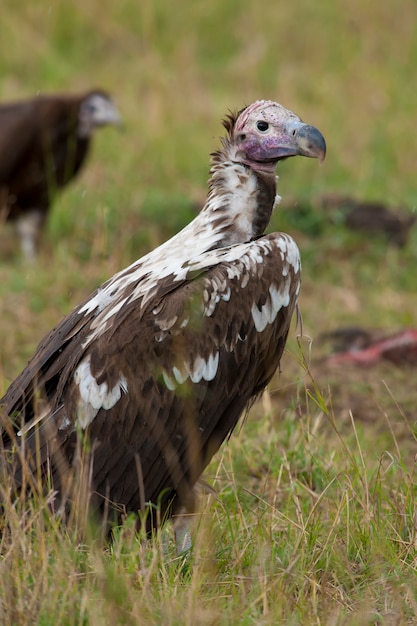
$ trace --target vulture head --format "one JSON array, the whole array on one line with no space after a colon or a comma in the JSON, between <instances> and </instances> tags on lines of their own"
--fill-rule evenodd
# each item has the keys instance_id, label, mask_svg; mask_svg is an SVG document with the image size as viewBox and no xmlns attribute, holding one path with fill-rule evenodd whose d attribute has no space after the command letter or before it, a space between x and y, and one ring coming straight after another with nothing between
<instances>
[{"instance_id":1,"label":"vulture head","mask_svg":"<svg viewBox=\"0 0 417 626\"><path fill-rule=\"evenodd\" d=\"M78 119L78 138L87 138L91 136L94 128L109 125L121 125L121 118L118 110L109 95L102 91L99 90L91 92L84 97L80 104Z\"/></svg>"},{"instance_id":2,"label":"vulture head","mask_svg":"<svg viewBox=\"0 0 417 626\"><path fill-rule=\"evenodd\" d=\"M296 155L318 158L321 163L324 159L326 152L326 142L320 131L313 126L303 123L299 117L276 102L260 100L245 108L238 114L237 118L229 117L224 124L229 132L229 137L236 150L236 159L255 170L273 173L278 161Z\"/></svg>"}]
</instances>

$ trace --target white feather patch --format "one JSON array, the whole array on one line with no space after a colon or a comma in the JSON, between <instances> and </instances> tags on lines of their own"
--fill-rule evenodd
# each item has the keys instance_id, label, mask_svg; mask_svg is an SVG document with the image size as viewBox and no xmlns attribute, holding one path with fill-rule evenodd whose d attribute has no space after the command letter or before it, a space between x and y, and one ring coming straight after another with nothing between
<instances>
[{"instance_id":1,"label":"white feather patch","mask_svg":"<svg viewBox=\"0 0 417 626\"><path fill-rule=\"evenodd\" d=\"M254 303L251 310L253 320L257 331L261 332L265 329L267 325L274 322L280 309L288 306L290 300L289 289L289 285L286 283L280 291L274 284L269 287L269 297L261 309Z\"/></svg>"},{"instance_id":2,"label":"white feather patch","mask_svg":"<svg viewBox=\"0 0 417 626\"><path fill-rule=\"evenodd\" d=\"M100 287L94 297L89 300L79 311L79 313L89 313L96 308L97 308L99 312L106 308L112 301L113 294Z\"/></svg>"},{"instance_id":3,"label":"white feather patch","mask_svg":"<svg viewBox=\"0 0 417 626\"><path fill-rule=\"evenodd\" d=\"M219 351L214 354L211 354L207 360L201 357L196 357L192 363L185 362L183 370L176 366L173 367L171 375L164 371L162 373L163 380L167 388L172 391L176 388L178 384L183 384L188 378L195 384L199 383L203 380L208 382L214 379L217 373L219 361Z\"/></svg>"},{"instance_id":4,"label":"white feather patch","mask_svg":"<svg viewBox=\"0 0 417 626\"><path fill-rule=\"evenodd\" d=\"M81 361L74 373L74 382L79 387L80 399L77 409L77 421L84 430L90 424L101 408L109 410L120 400L122 393L127 393L128 389L127 381L122 374L113 388L109 390L106 382L98 384L91 372L90 363L90 356Z\"/></svg>"},{"instance_id":5,"label":"white feather patch","mask_svg":"<svg viewBox=\"0 0 417 626\"><path fill-rule=\"evenodd\" d=\"M188 376L187 372L181 370L175 366L173 368L173 373L176 381L180 384L184 383Z\"/></svg>"},{"instance_id":6,"label":"white feather patch","mask_svg":"<svg viewBox=\"0 0 417 626\"><path fill-rule=\"evenodd\" d=\"M278 240L277 244L280 250L282 260L293 267L294 271L297 273L300 271L301 267L300 255L298 247L293 239L287 235L281 235Z\"/></svg>"},{"instance_id":7,"label":"white feather patch","mask_svg":"<svg viewBox=\"0 0 417 626\"><path fill-rule=\"evenodd\" d=\"M66 415L65 415L61 421L61 422L58 427L59 430L66 430L70 425L71 427L71 422Z\"/></svg>"},{"instance_id":8,"label":"white feather patch","mask_svg":"<svg viewBox=\"0 0 417 626\"><path fill-rule=\"evenodd\" d=\"M219 351L214 354L210 355L206 362L202 357L197 357L194 362L190 368L190 378L193 383L197 383L201 381L201 380L210 381L214 379L216 375L218 367L219 359Z\"/></svg>"},{"instance_id":9,"label":"white feather patch","mask_svg":"<svg viewBox=\"0 0 417 626\"><path fill-rule=\"evenodd\" d=\"M162 371L162 375L165 385L169 390L174 391L177 385L174 379L169 376L165 371Z\"/></svg>"}]
</instances>

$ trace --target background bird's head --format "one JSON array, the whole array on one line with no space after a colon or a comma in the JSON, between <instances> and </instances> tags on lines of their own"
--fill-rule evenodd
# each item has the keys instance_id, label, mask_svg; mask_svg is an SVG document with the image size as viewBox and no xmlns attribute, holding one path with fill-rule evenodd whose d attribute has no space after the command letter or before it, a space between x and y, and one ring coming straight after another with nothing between
<instances>
[{"instance_id":1,"label":"background bird's head","mask_svg":"<svg viewBox=\"0 0 417 626\"><path fill-rule=\"evenodd\" d=\"M108 94L102 91L93 91L86 95L82 101L80 106L78 120L78 136L81 138L86 138L90 136L94 128L110 124L121 125L121 117L117 108Z\"/></svg>"},{"instance_id":2,"label":"background bird's head","mask_svg":"<svg viewBox=\"0 0 417 626\"><path fill-rule=\"evenodd\" d=\"M272 101L261 100L254 103L242 110L238 115L233 124L229 126L230 138L237 149L236 154L237 159L255 169L269 172L273 171L277 162L288 157L298 155L316 158L323 162L326 152L326 145L324 137L319 130L314 127L303 123L299 117L279 104Z\"/></svg>"}]
</instances>

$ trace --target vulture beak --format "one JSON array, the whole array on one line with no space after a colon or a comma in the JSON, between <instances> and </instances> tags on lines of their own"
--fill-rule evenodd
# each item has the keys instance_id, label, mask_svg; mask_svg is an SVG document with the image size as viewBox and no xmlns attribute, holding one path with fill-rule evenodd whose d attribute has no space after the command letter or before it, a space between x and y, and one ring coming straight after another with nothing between
<instances>
[{"instance_id":1,"label":"vulture beak","mask_svg":"<svg viewBox=\"0 0 417 626\"><path fill-rule=\"evenodd\" d=\"M92 131L96 128L108 125L113 125L117 127L122 127L122 118L116 106L106 94L98 92L92 92L83 99L80 105L78 116L78 127L77 131L78 137L85 138L91 136Z\"/></svg>"},{"instance_id":2,"label":"vulture beak","mask_svg":"<svg viewBox=\"0 0 417 626\"><path fill-rule=\"evenodd\" d=\"M112 105L107 109L104 121L105 124L109 124L117 126L115 127L123 128L123 121L119 112L116 106L112 103Z\"/></svg>"},{"instance_id":3,"label":"vulture beak","mask_svg":"<svg viewBox=\"0 0 417 626\"><path fill-rule=\"evenodd\" d=\"M297 154L303 156L314 158L318 158L320 163L324 161L326 154L326 143L324 138L320 131L313 126L301 123L297 129L295 124L292 133L295 140L295 144L298 149Z\"/></svg>"},{"instance_id":4,"label":"vulture beak","mask_svg":"<svg viewBox=\"0 0 417 626\"><path fill-rule=\"evenodd\" d=\"M288 126L287 133L292 140L290 145L287 148L287 156L304 156L319 160L321 164L326 156L326 142L322 134L315 126L311 126L302 122L291 122Z\"/></svg>"}]
</instances>

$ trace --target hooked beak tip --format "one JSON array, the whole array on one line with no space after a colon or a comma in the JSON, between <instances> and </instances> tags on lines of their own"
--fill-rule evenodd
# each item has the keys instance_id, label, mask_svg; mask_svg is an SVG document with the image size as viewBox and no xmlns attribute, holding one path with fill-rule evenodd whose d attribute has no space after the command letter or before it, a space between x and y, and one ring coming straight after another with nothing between
<instances>
[{"instance_id":1,"label":"hooked beak tip","mask_svg":"<svg viewBox=\"0 0 417 626\"><path fill-rule=\"evenodd\" d=\"M300 150L301 155L312 158L317 158L320 164L322 164L326 156L326 142L321 132L313 126L305 125L298 130L297 137L297 144Z\"/></svg>"}]
</instances>

